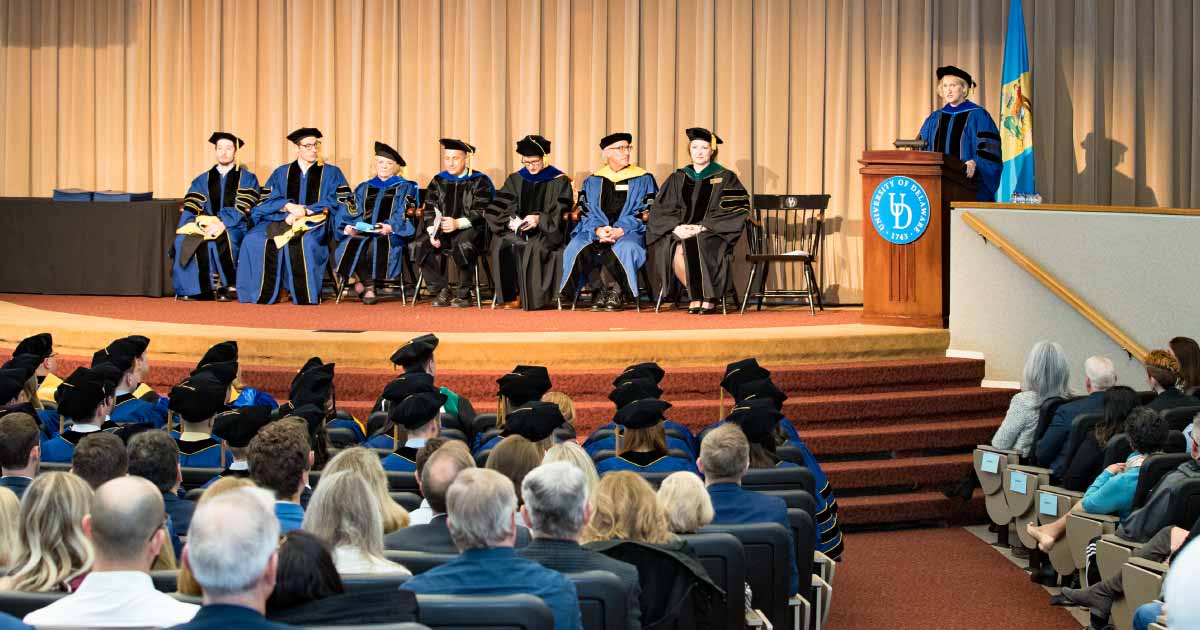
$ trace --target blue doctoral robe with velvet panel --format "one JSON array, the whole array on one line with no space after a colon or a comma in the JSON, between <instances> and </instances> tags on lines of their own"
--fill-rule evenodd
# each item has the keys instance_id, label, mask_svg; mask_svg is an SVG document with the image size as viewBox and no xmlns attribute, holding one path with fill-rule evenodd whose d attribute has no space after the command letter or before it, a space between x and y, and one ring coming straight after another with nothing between
<instances>
[{"instance_id":1,"label":"blue doctoral robe with velvet panel","mask_svg":"<svg viewBox=\"0 0 1200 630\"><path fill-rule=\"evenodd\" d=\"M184 262L181 256L185 235L177 234L174 239L172 277L176 295L192 296L210 293L214 290L211 277L214 272L220 275L222 285L228 287L235 286L237 263L241 243L249 226L249 211L259 202L259 180L254 173L240 165L223 175L214 167L198 176L192 181L185 198L177 229L194 222L199 215L216 216L227 228L217 239L204 241L191 259Z\"/></svg>"},{"instance_id":2,"label":"blue doctoral robe with velvet panel","mask_svg":"<svg viewBox=\"0 0 1200 630\"><path fill-rule=\"evenodd\" d=\"M281 289L289 290L293 303L312 305L320 303L322 282L328 258L328 240L330 217L340 212L350 212L348 206L356 203L343 172L332 164L314 163L306 172L294 161L276 168L262 190L265 199L251 211L252 226L244 238L239 258L237 291L239 302L269 304L277 302ZM326 218L309 230L295 236L280 249L273 242L274 235L287 231L285 204L290 202L306 206L310 215L322 215Z\"/></svg>"},{"instance_id":3,"label":"blue doctoral robe with velvet panel","mask_svg":"<svg viewBox=\"0 0 1200 630\"><path fill-rule=\"evenodd\" d=\"M341 276L352 276L361 259L371 274L359 281L392 279L400 276L405 247L415 234L415 226L404 215L409 202L420 207L418 183L394 175L386 181L376 177L360 184L354 189L355 207L345 206L334 216L334 237L338 244L335 254L335 266ZM373 235L350 237L344 234L345 227L361 222L372 224L387 223L393 230L392 235Z\"/></svg>"},{"instance_id":4,"label":"blue doctoral robe with velvet panel","mask_svg":"<svg viewBox=\"0 0 1200 630\"><path fill-rule=\"evenodd\" d=\"M976 170L973 180L977 185L977 201L995 201L1002 168L1002 161L999 131L988 112L980 106L967 100L957 106L946 105L928 116L918 135L928 143L927 150L955 155L965 162L975 160Z\"/></svg>"},{"instance_id":5,"label":"blue doctoral robe with velvet panel","mask_svg":"<svg viewBox=\"0 0 1200 630\"><path fill-rule=\"evenodd\" d=\"M595 464L599 475L615 471L652 472L667 472L686 471L699 475L699 471L693 461L687 459L665 455L645 465L639 465L620 456L611 457L600 461Z\"/></svg>"},{"instance_id":6,"label":"blue doctoral robe with velvet panel","mask_svg":"<svg viewBox=\"0 0 1200 630\"><path fill-rule=\"evenodd\" d=\"M576 262L581 250L599 240L595 233L596 229L606 226L621 228L626 233L611 246L624 271L631 298L635 299L639 294L637 273L646 260L645 225L638 216L653 199L659 188L652 174L643 171L639 176L615 181L617 187L627 186L627 196L617 221L610 223L602 204L603 178L597 175L591 175L582 183L587 213L574 229L563 253L563 274L559 289L560 293L572 279L573 271L586 272L583 268L576 270ZM585 279L577 278L576 283L582 283ZM632 165L626 168L638 168Z\"/></svg>"}]
</instances>

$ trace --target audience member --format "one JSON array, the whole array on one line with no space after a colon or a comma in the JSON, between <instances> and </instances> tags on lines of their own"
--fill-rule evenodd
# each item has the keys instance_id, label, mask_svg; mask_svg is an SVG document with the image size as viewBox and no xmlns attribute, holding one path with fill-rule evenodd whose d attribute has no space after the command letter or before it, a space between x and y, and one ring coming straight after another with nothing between
<instances>
[{"instance_id":1,"label":"audience member","mask_svg":"<svg viewBox=\"0 0 1200 630\"><path fill-rule=\"evenodd\" d=\"M507 418L502 440L512 436L520 436L537 446L539 457L559 439L558 432L569 431L574 438L574 428L566 424L560 408L553 403L544 401L529 401L520 407L512 409ZM500 442L492 440L490 448L495 448Z\"/></svg>"},{"instance_id":2,"label":"audience member","mask_svg":"<svg viewBox=\"0 0 1200 630\"><path fill-rule=\"evenodd\" d=\"M792 535L787 515L787 507L783 499L743 489L740 482L749 468L749 444L743 432L735 425L721 425L704 436L702 440L699 468L704 475L714 511L713 524L778 523L788 530L789 541ZM789 565L792 569L789 593L799 593L799 577L795 567L794 544L789 544Z\"/></svg>"},{"instance_id":3,"label":"audience member","mask_svg":"<svg viewBox=\"0 0 1200 630\"><path fill-rule=\"evenodd\" d=\"M0 578L0 590L39 592L72 592L91 568L94 558L92 545L82 530L83 517L88 513L93 496L93 490L80 477L64 472L52 472L39 475L27 490L21 504L19 539L23 541L9 577Z\"/></svg>"},{"instance_id":4,"label":"audience member","mask_svg":"<svg viewBox=\"0 0 1200 630\"><path fill-rule=\"evenodd\" d=\"M75 447L86 434L101 430L109 413L113 410L115 383L105 369L91 369L79 367L56 390L57 411L61 423L71 419L74 424L66 430L43 443L42 448L42 461L69 463Z\"/></svg>"},{"instance_id":5,"label":"audience member","mask_svg":"<svg viewBox=\"0 0 1200 630\"><path fill-rule=\"evenodd\" d=\"M561 573L570 573L596 570L610 572L617 576L627 588L628 628L635 629L641 626L640 596L641 592L637 569L631 565L581 547L578 541L584 527L591 517L590 492L585 474L577 467L568 462L547 463L534 469L523 479L522 488L525 504L520 510L524 521L534 535L531 543L520 552L521 556Z\"/></svg>"},{"instance_id":6,"label":"audience member","mask_svg":"<svg viewBox=\"0 0 1200 630\"><path fill-rule=\"evenodd\" d=\"M22 543L19 536L21 519L20 514L21 505L18 497L9 488L0 488L0 575L7 575L12 571Z\"/></svg>"},{"instance_id":7,"label":"audience member","mask_svg":"<svg viewBox=\"0 0 1200 630\"><path fill-rule=\"evenodd\" d=\"M690 459L670 455L668 448L663 413L671 407L670 403L654 398L646 398L631 402L620 408L614 416L614 423L626 427L624 432L617 441L616 456L597 462L597 471L602 476L609 471L630 470L653 472L665 472L681 470L696 472L694 464Z\"/></svg>"},{"instance_id":8,"label":"audience member","mask_svg":"<svg viewBox=\"0 0 1200 630\"><path fill-rule=\"evenodd\" d=\"M657 493L658 502L666 513L669 530L675 534L693 534L712 521L715 515L713 505L702 479L694 473L680 471L671 474L663 480Z\"/></svg>"},{"instance_id":9,"label":"audience member","mask_svg":"<svg viewBox=\"0 0 1200 630\"><path fill-rule=\"evenodd\" d=\"M96 490L89 514L83 518L82 527L94 550L94 561L91 570L73 593L41 609L26 615L24 622L38 626L129 627L134 626L165 627L186 622L195 616L198 606L182 602L156 590L148 573L153 561L167 541L162 526L166 517L161 492L146 479L126 476L109 481Z\"/></svg>"},{"instance_id":10,"label":"audience member","mask_svg":"<svg viewBox=\"0 0 1200 630\"><path fill-rule=\"evenodd\" d=\"M204 488L225 477L249 477L249 464L246 453L249 444L260 429L271 421L272 407L249 405L238 407L216 415L212 427L212 435L222 441L222 447L228 450L227 464L221 474L206 482ZM247 388L244 392L253 388Z\"/></svg>"},{"instance_id":11,"label":"audience member","mask_svg":"<svg viewBox=\"0 0 1200 630\"><path fill-rule=\"evenodd\" d=\"M543 458L543 463L550 463L560 461L570 463L581 471L585 476L589 497L594 497L596 489L599 483L599 477L594 463L583 447L574 442L563 442L550 447Z\"/></svg>"},{"instance_id":12,"label":"audience member","mask_svg":"<svg viewBox=\"0 0 1200 630\"><path fill-rule=\"evenodd\" d=\"M388 470L411 472L415 470L416 451L430 438L438 436L441 430L440 410L447 402L447 397L439 392L421 392L407 396L388 411L388 422L391 426L393 452L382 461L383 467Z\"/></svg>"},{"instance_id":13,"label":"audience member","mask_svg":"<svg viewBox=\"0 0 1200 630\"><path fill-rule=\"evenodd\" d=\"M30 415L23 413L11 413L0 417L0 470L3 475L0 479L0 487L8 488L20 498L37 474L41 456L40 436L37 421Z\"/></svg>"},{"instance_id":14,"label":"audience member","mask_svg":"<svg viewBox=\"0 0 1200 630\"><path fill-rule=\"evenodd\" d=\"M567 393L556 391L550 391L542 396L542 401L554 404L558 407L563 417L563 421L574 429L575 423L575 407L573 399Z\"/></svg>"},{"instance_id":15,"label":"audience member","mask_svg":"<svg viewBox=\"0 0 1200 630\"><path fill-rule=\"evenodd\" d=\"M1011 400L1004 419L992 437L991 444L994 448L1019 451L1025 457L1032 453L1034 438L1039 420L1039 412L1042 402L1053 397L1069 398L1070 369L1063 347L1057 342L1037 341L1027 355L1021 377L1021 390Z\"/></svg>"},{"instance_id":16,"label":"audience member","mask_svg":"<svg viewBox=\"0 0 1200 630\"><path fill-rule=\"evenodd\" d=\"M327 540L318 535L298 528L284 535L279 547L276 584L266 603L267 617L276 618L287 610L344 593L345 589L338 570L333 559L333 551Z\"/></svg>"},{"instance_id":17,"label":"audience member","mask_svg":"<svg viewBox=\"0 0 1200 630\"><path fill-rule=\"evenodd\" d=\"M541 464L545 452L536 444L519 435L511 435L504 438L492 449L485 466L488 469L496 471L512 481L519 505L523 503L520 489L524 478L528 473Z\"/></svg>"},{"instance_id":18,"label":"audience member","mask_svg":"<svg viewBox=\"0 0 1200 630\"><path fill-rule=\"evenodd\" d=\"M1179 465L1176 469L1165 474L1151 491L1142 506L1123 519L1116 532L1119 537L1138 543L1145 542L1169 523L1171 512L1170 507L1183 481L1200 478L1200 436L1194 423L1189 429L1192 440L1189 448L1190 460Z\"/></svg>"},{"instance_id":19,"label":"audience member","mask_svg":"<svg viewBox=\"0 0 1200 630\"><path fill-rule=\"evenodd\" d=\"M411 575L410 571L401 565L384 559L382 519L377 500L368 484L353 472L345 471L332 474L324 473L304 518L303 528L329 542L333 547L335 565L340 574L396 574Z\"/></svg>"},{"instance_id":20,"label":"audience member","mask_svg":"<svg viewBox=\"0 0 1200 630\"><path fill-rule=\"evenodd\" d=\"M1168 430L1166 423L1156 412L1146 407L1137 407L1129 415L1124 427L1133 452L1125 462L1110 465L1095 479L1084 494L1083 499L1070 511L1097 514L1115 514L1123 520L1129 516L1142 462L1146 455L1161 452L1167 440ZM1038 541L1038 547L1045 552L1049 552L1057 540L1065 534L1068 515L1064 515L1057 520L1039 527L1029 522L1026 529L1030 536Z\"/></svg>"},{"instance_id":21,"label":"audience member","mask_svg":"<svg viewBox=\"0 0 1200 630\"><path fill-rule=\"evenodd\" d=\"M386 474L376 453L368 449L360 447L351 447L343 450L333 457L325 467L322 473L326 477L337 472L348 471L365 481L372 492L383 520L383 536L410 525L410 516L406 509L391 498Z\"/></svg>"},{"instance_id":22,"label":"audience member","mask_svg":"<svg viewBox=\"0 0 1200 630\"><path fill-rule=\"evenodd\" d=\"M1078 442L1078 446L1069 457L1066 470L1059 485L1069 490L1080 492L1086 490L1102 470L1108 441L1116 434L1123 432L1129 413L1140 404L1140 395L1129 387L1118 385L1111 388L1106 392L1103 416L1093 429L1082 436L1072 434L1070 443Z\"/></svg>"},{"instance_id":23,"label":"audience member","mask_svg":"<svg viewBox=\"0 0 1200 630\"><path fill-rule=\"evenodd\" d=\"M1086 396L1060 405L1056 411L1042 438L1037 442L1034 453L1037 465L1050 468L1054 480L1060 479L1066 468L1066 462L1070 433L1074 418L1082 413L1094 413L1102 411L1106 391L1116 384L1117 377L1112 361L1105 357L1092 356L1088 358L1084 363Z\"/></svg>"},{"instance_id":24,"label":"audience member","mask_svg":"<svg viewBox=\"0 0 1200 630\"><path fill-rule=\"evenodd\" d=\"M257 487L249 478L229 477L221 479L205 489L197 503L197 508L223 494L241 488L252 488ZM189 568L181 562L178 570L177 585L177 592L183 595L198 597L202 595L200 587L193 577Z\"/></svg>"},{"instance_id":25,"label":"audience member","mask_svg":"<svg viewBox=\"0 0 1200 630\"><path fill-rule=\"evenodd\" d=\"M134 436L128 444L129 474L146 478L158 488L162 494L169 523L168 527L176 537L187 536L196 503L178 497L178 491L182 481L181 469L178 462L179 456L177 443L164 431L145 431ZM181 545L175 545L177 556L182 550Z\"/></svg>"},{"instance_id":26,"label":"audience member","mask_svg":"<svg viewBox=\"0 0 1200 630\"><path fill-rule=\"evenodd\" d=\"M293 627L265 620L266 601L273 592L277 576L277 547L281 529L273 508L273 498L268 492L255 488L239 488L212 499L196 510L183 560L203 592L204 604L191 621L174 627L178 630L225 630L229 628L269 630L281 630Z\"/></svg>"},{"instance_id":27,"label":"audience member","mask_svg":"<svg viewBox=\"0 0 1200 630\"><path fill-rule=\"evenodd\" d=\"M190 467L224 467L226 454L219 440L212 435L213 422L216 415L226 408L229 385L206 370L195 373L169 391L169 409L176 414L180 421L179 432L173 435L180 453L180 465ZM213 364L213 366L230 366L227 377L231 382L238 369L235 362Z\"/></svg>"},{"instance_id":28,"label":"audience member","mask_svg":"<svg viewBox=\"0 0 1200 630\"><path fill-rule=\"evenodd\" d=\"M1185 393L1196 398L1200 382L1200 346L1195 339L1180 336L1172 338L1168 345L1168 349L1180 364L1178 387Z\"/></svg>"},{"instance_id":29,"label":"audience member","mask_svg":"<svg viewBox=\"0 0 1200 630\"><path fill-rule=\"evenodd\" d=\"M308 472L313 462L313 456L307 436L307 429L302 420L286 418L267 425L252 440L248 448L248 458L252 480L260 486L273 492L276 499L274 511L284 534L302 526L304 511L300 504L301 493L308 484Z\"/></svg>"},{"instance_id":30,"label":"audience member","mask_svg":"<svg viewBox=\"0 0 1200 630\"><path fill-rule=\"evenodd\" d=\"M1156 395L1154 399L1146 405L1157 411L1163 411L1179 407L1195 406L1200 402L1195 398L1186 394L1178 389L1177 384L1180 379L1181 365L1174 355L1167 350L1157 349L1150 352L1144 361L1149 385Z\"/></svg>"},{"instance_id":31,"label":"audience member","mask_svg":"<svg viewBox=\"0 0 1200 630\"><path fill-rule=\"evenodd\" d=\"M71 463L71 472L83 478L94 489L113 479L127 475L129 467L129 458L126 444L118 437L112 433L102 431L89 434L82 439L75 449Z\"/></svg>"},{"instance_id":32,"label":"audience member","mask_svg":"<svg viewBox=\"0 0 1200 630\"><path fill-rule=\"evenodd\" d=\"M369 436L365 446L372 448L394 450L405 443L399 434L401 428L398 422L400 416L391 414L401 403L411 396L419 394L438 394L442 392L434 384L434 378L431 374L423 372L412 372L396 377L385 386L374 411L368 421L367 431ZM449 404L448 396L445 404Z\"/></svg>"},{"instance_id":33,"label":"audience member","mask_svg":"<svg viewBox=\"0 0 1200 630\"><path fill-rule=\"evenodd\" d=\"M738 426L746 437L749 445L749 467L759 469L782 467L798 467L796 463L781 459L777 453L777 445L786 440L779 423L785 419L772 400L764 398L754 398L738 402L723 422Z\"/></svg>"},{"instance_id":34,"label":"audience member","mask_svg":"<svg viewBox=\"0 0 1200 630\"><path fill-rule=\"evenodd\" d=\"M441 447L451 443L458 448L462 448L469 455L468 445L460 441L436 437L430 439L418 450L416 458L416 469L414 473L419 488L424 467L431 455ZM421 503L417 509L409 513L409 526L428 524L434 515L428 500L423 495Z\"/></svg>"},{"instance_id":35,"label":"audience member","mask_svg":"<svg viewBox=\"0 0 1200 630\"><path fill-rule=\"evenodd\" d=\"M416 576L406 582L405 589L420 594L504 595L518 593L527 593L542 598L553 612L556 630L572 630L581 628L581 618L575 586L563 575L517 555L513 548L517 534L516 514L517 502L511 480L493 470L471 469L460 472L447 492L448 525L455 544L462 553L457 559Z\"/></svg>"}]
</instances>

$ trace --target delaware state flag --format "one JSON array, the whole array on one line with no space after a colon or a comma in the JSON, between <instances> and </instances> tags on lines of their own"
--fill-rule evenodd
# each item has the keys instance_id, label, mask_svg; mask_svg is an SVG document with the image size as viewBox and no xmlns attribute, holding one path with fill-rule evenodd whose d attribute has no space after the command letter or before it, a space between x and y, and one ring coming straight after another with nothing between
<instances>
[{"instance_id":1,"label":"delaware state flag","mask_svg":"<svg viewBox=\"0 0 1200 630\"><path fill-rule=\"evenodd\" d=\"M1006 37L1002 75L1002 108L1000 114L1000 130L1003 166L997 193L997 202L1010 202L1013 193L1035 193L1035 187L1032 124L1032 90L1023 12L1021 0L1011 0Z\"/></svg>"}]
</instances>

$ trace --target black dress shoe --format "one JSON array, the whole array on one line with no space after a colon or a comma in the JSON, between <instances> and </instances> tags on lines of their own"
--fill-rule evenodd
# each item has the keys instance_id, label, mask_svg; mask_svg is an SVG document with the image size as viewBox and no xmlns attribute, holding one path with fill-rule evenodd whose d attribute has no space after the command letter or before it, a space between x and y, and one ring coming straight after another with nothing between
<instances>
[{"instance_id":1,"label":"black dress shoe","mask_svg":"<svg viewBox=\"0 0 1200 630\"><path fill-rule=\"evenodd\" d=\"M193 302L196 301L211 301L215 298L213 294L198 294L194 295L188 295L176 296L179 301Z\"/></svg>"},{"instance_id":2,"label":"black dress shoe","mask_svg":"<svg viewBox=\"0 0 1200 630\"><path fill-rule=\"evenodd\" d=\"M236 300L236 292L231 297L231 290L223 287L217 289L214 293L214 299L218 302L230 302Z\"/></svg>"},{"instance_id":3,"label":"black dress shoe","mask_svg":"<svg viewBox=\"0 0 1200 630\"><path fill-rule=\"evenodd\" d=\"M604 310L608 312L620 312L624 310L624 303L622 293L619 289L608 290L604 306Z\"/></svg>"},{"instance_id":4,"label":"black dress shoe","mask_svg":"<svg viewBox=\"0 0 1200 630\"><path fill-rule=\"evenodd\" d=\"M700 308L702 307L690 307L686 310L688 314L700 314L702 309Z\"/></svg>"},{"instance_id":5,"label":"black dress shoe","mask_svg":"<svg viewBox=\"0 0 1200 630\"><path fill-rule=\"evenodd\" d=\"M698 310L698 314L703 315L709 315L714 314L718 311L716 305L708 307L700 307Z\"/></svg>"},{"instance_id":6,"label":"black dress shoe","mask_svg":"<svg viewBox=\"0 0 1200 630\"><path fill-rule=\"evenodd\" d=\"M446 307L450 305L451 301L451 295L448 288L440 289L430 304L433 307Z\"/></svg>"},{"instance_id":7,"label":"black dress shoe","mask_svg":"<svg viewBox=\"0 0 1200 630\"><path fill-rule=\"evenodd\" d=\"M592 290L590 310L594 312L599 312L604 310L607 297L604 288L596 288Z\"/></svg>"},{"instance_id":8,"label":"black dress shoe","mask_svg":"<svg viewBox=\"0 0 1200 630\"><path fill-rule=\"evenodd\" d=\"M456 297L450 302L450 306L454 308L467 308L473 305L473 303L469 296L465 297Z\"/></svg>"}]
</instances>

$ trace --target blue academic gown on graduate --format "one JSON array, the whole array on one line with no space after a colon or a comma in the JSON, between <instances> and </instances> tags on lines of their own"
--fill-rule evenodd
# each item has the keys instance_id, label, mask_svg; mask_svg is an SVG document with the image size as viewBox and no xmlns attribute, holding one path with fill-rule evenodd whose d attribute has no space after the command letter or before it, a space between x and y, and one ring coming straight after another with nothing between
<instances>
[{"instance_id":1,"label":"blue academic gown on graduate","mask_svg":"<svg viewBox=\"0 0 1200 630\"><path fill-rule=\"evenodd\" d=\"M362 283L375 279L392 279L400 276L406 245L415 234L415 227L404 215L409 203L420 207L419 188L416 182L395 175L386 181L376 177L360 184L354 190L355 203L353 207L345 206L335 215L333 238L339 242L335 254L335 266L340 276L348 277L354 274L356 269L365 266L367 276L358 278ZM394 232L390 235L350 237L344 234L344 228L360 222L371 224L387 223Z\"/></svg>"},{"instance_id":2,"label":"blue academic gown on graduate","mask_svg":"<svg viewBox=\"0 0 1200 630\"><path fill-rule=\"evenodd\" d=\"M221 468L232 462L232 455L226 454L222 463L222 448L220 438L211 435L206 439L195 441L182 441L180 432L172 430L168 433L178 444L180 452L179 458L180 466L187 467Z\"/></svg>"},{"instance_id":3,"label":"blue academic gown on graduate","mask_svg":"<svg viewBox=\"0 0 1200 630\"><path fill-rule=\"evenodd\" d=\"M976 171L973 180L977 185L977 201L995 201L1002 169L1001 149L999 132L989 113L984 108L966 99L962 104L955 106L948 105L930 114L922 125L919 136L928 143L927 150L955 155L965 162L973 159L976 163Z\"/></svg>"},{"instance_id":4,"label":"blue academic gown on graduate","mask_svg":"<svg viewBox=\"0 0 1200 630\"><path fill-rule=\"evenodd\" d=\"M154 403L129 393L123 393L116 396L116 404L109 416L109 420L117 424L140 424L150 426L157 429L166 426L168 398L159 396Z\"/></svg>"},{"instance_id":5,"label":"blue academic gown on graduate","mask_svg":"<svg viewBox=\"0 0 1200 630\"><path fill-rule=\"evenodd\" d=\"M69 428L63 433L52 438L41 442L41 462L70 463L73 458L74 449L83 438L95 431L83 432L77 432Z\"/></svg>"},{"instance_id":6,"label":"blue academic gown on graduate","mask_svg":"<svg viewBox=\"0 0 1200 630\"><path fill-rule=\"evenodd\" d=\"M342 171L332 164L314 163L306 172L294 161L276 168L262 190L265 199L251 211L251 227L243 240L239 258L237 290L239 302L269 304L277 302L281 289L289 290L293 303L311 305L320 303L322 282L328 259L328 239L331 217L339 212L349 212L348 206L355 204L353 194ZM306 217L312 228L292 236L281 249L276 246L273 238L289 232L284 207L289 202L298 203L307 207L312 216Z\"/></svg>"},{"instance_id":7,"label":"blue academic gown on graduate","mask_svg":"<svg viewBox=\"0 0 1200 630\"><path fill-rule=\"evenodd\" d=\"M365 429L362 423L357 420L357 418L349 419L342 417L336 417L325 425L329 428L342 428L350 430L353 434L354 443L361 445L366 439ZM387 448L391 445L380 447Z\"/></svg>"},{"instance_id":8,"label":"blue academic gown on graduate","mask_svg":"<svg viewBox=\"0 0 1200 630\"><path fill-rule=\"evenodd\" d=\"M415 472L416 468L416 454L418 449L406 446L399 449L385 457L381 462L384 469L389 471L410 472Z\"/></svg>"},{"instance_id":9,"label":"blue academic gown on graduate","mask_svg":"<svg viewBox=\"0 0 1200 630\"><path fill-rule=\"evenodd\" d=\"M594 456L598 452L604 450L615 450L616 446L616 441L614 436L607 437L588 441L584 444L584 449L590 456ZM690 457L694 458L698 455L692 450L690 445L685 441L675 437L668 435L666 439L668 449L677 449L687 453Z\"/></svg>"},{"instance_id":10,"label":"blue academic gown on graduate","mask_svg":"<svg viewBox=\"0 0 1200 630\"><path fill-rule=\"evenodd\" d=\"M240 391L235 389L236 394L233 401L229 403L230 407L263 406L272 408L276 408L280 405L274 398L265 392L253 387L243 387Z\"/></svg>"},{"instance_id":11,"label":"blue academic gown on graduate","mask_svg":"<svg viewBox=\"0 0 1200 630\"><path fill-rule=\"evenodd\" d=\"M699 442L696 437L686 426L670 420L664 420L663 423L665 429L675 429L683 435L683 439L688 445L687 451L694 454L698 454L699 450ZM592 431L592 437L598 432L604 430L617 431L618 425L612 421ZM594 441L590 435L589 437L583 444L585 450L589 450L589 444Z\"/></svg>"},{"instance_id":12,"label":"blue academic gown on graduate","mask_svg":"<svg viewBox=\"0 0 1200 630\"><path fill-rule=\"evenodd\" d=\"M597 473L602 475L608 472L625 470L637 472L666 472L685 471L700 474L693 460L664 455L644 464L637 463L621 456L617 456L602 460L596 463ZM634 458L638 454L631 454Z\"/></svg>"},{"instance_id":13,"label":"blue academic gown on graduate","mask_svg":"<svg viewBox=\"0 0 1200 630\"><path fill-rule=\"evenodd\" d=\"M614 173L606 166L584 180L582 188L587 213L573 231L563 253L563 273L559 289L560 293L574 277L576 285L582 285L592 268L591 263L580 258L580 254L588 245L599 242L594 230L608 226L622 228L625 234L612 245L612 250L624 270L630 298L636 299L639 291L637 273L646 260L645 225L637 215L652 201L658 187L653 175L634 165ZM610 222L603 209L607 189L626 193L625 202L616 222Z\"/></svg>"},{"instance_id":14,"label":"blue academic gown on graduate","mask_svg":"<svg viewBox=\"0 0 1200 630\"><path fill-rule=\"evenodd\" d=\"M223 287L235 286L238 255L243 238L249 226L249 213L259 200L259 182L257 176L242 165L238 165L223 176L215 166L193 179L185 198L177 229L195 222L198 216L216 216L227 228L217 239L203 241L191 258L183 261L184 240L190 237L180 234L175 235L172 274L175 294L185 296L209 295L213 292L212 273L219 273Z\"/></svg>"}]
</instances>

